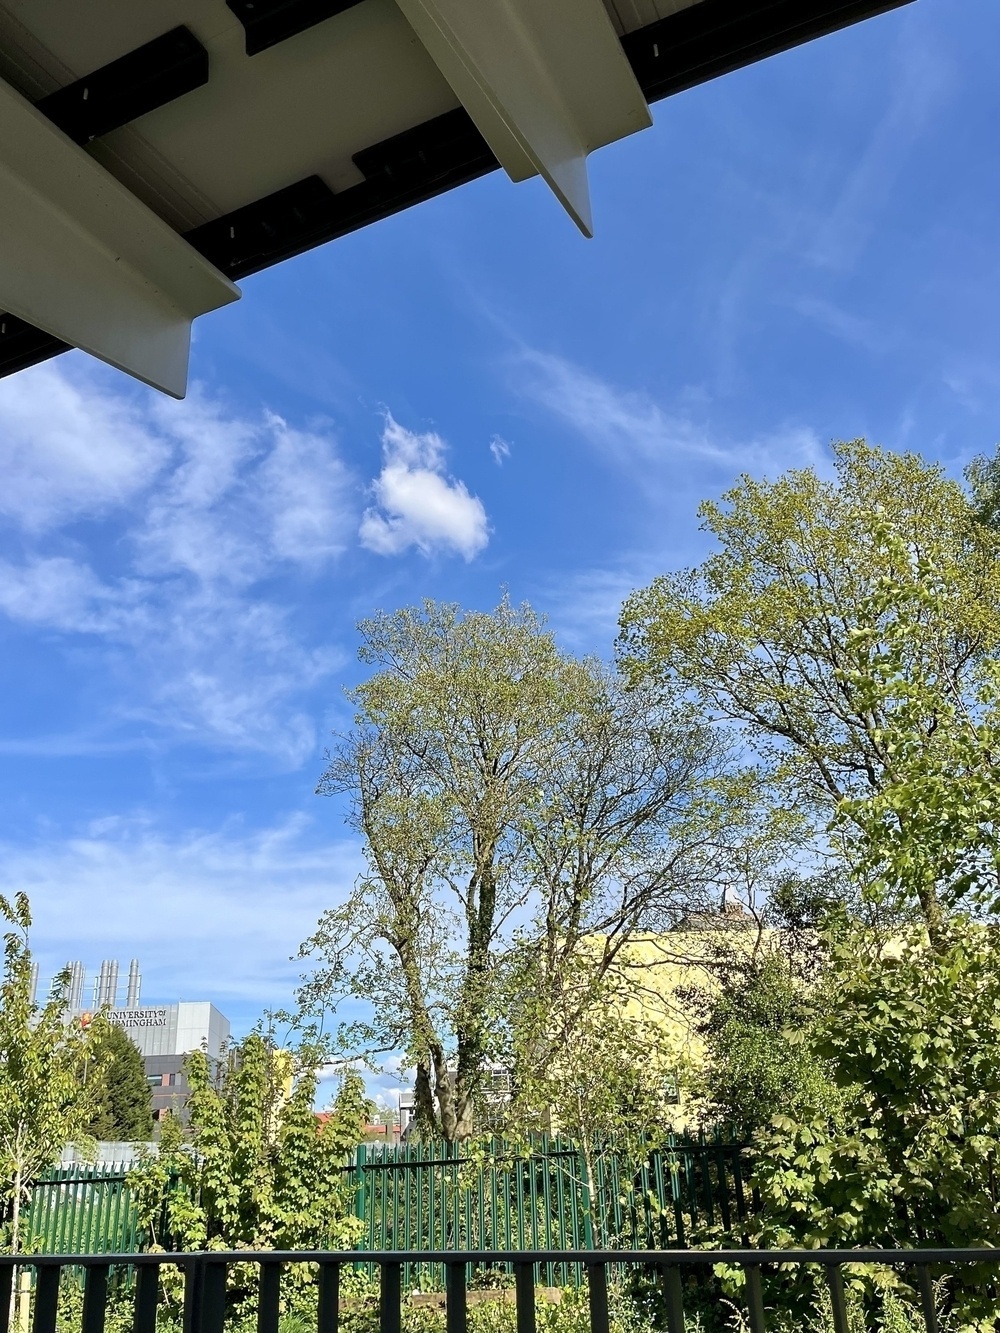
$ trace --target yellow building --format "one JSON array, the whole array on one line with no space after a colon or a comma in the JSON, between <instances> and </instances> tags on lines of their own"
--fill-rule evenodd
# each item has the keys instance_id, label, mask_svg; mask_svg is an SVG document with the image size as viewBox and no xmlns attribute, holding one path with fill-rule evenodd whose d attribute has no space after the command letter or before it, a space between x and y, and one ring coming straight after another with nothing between
<instances>
[{"instance_id":1,"label":"yellow building","mask_svg":"<svg viewBox=\"0 0 1000 1333\"><path fill-rule=\"evenodd\" d=\"M670 1117L673 1128L681 1129L689 1124L697 1108L684 1090L705 1060L705 1042L698 1030L699 1016L719 988L719 974L736 955L748 955L764 938L754 918L736 905L722 911L692 914L674 930L637 937L621 949L608 973L607 996L617 1013L641 1027L654 1027L662 1043L665 1065L671 1069L676 1085L676 1098Z\"/></svg>"}]
</instances>

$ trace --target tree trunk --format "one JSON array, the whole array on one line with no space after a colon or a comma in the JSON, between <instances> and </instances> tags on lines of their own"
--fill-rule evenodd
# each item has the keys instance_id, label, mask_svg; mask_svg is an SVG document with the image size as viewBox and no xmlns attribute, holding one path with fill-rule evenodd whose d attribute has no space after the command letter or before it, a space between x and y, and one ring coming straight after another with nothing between
<instances>
[{"instance_id":1,"label":"tree trunk","mask_svg":"<svg viewBox=\"0 0 1000 1333\"><path fill-rule=\"evenodd\" d=\"M935 952L940 952L943 946L944 935L945 917L937 891L933 883L922 887L918 891L918 900L927 928L930 945Z\"/></svg>"},{"instance_id":2,"label":"tree trunk","mask_svg":"<svg viewBox=\"0 0 1000 1333\"><path fill-rule=\"evenodd\" d=\"M21 1203L23 1175L22 1169L19 1165L14 1173L11 1221L11 1254L16 1256L19 1252ZM7 1312L7 1329L15 1328L15 1318L18 1326L22 1323L20 1306L24 1304L20 1297L21 1278L29 1276L27 1272L22 1273L15 1267L12 1277L12 1284L9 1305ZM27 1323L26 1317L23 1322Z\"/></svg>"},{"instance_id":3,"label":"tree trunk","mask_svg":"<svg viewBox=\"0 0 1000 1333\"><path fill-rule=\"evenodd\" d=\"M23 1171L20 1165L16 1168L13 1180L12 1216L11 1231L11 1254L15 1255L19 1253L21 1203L23 1186Z\"/></svg>"},{"instance_id":4,"label":"tree trunk","mask_svg":"<svg viewBox=\"0 0 1000 1333\"><path fill-rule=\"evenodd\" d=\"M415 1120L418 1134L421 1138L433 1136L437 1130L437 1117L431 1080L430 1064L421 1059L416 1065L415 1092Z\"/></svg>"},{"instance_id":5,"label":"tree trunk","mask_svg":"<svg viewBox=\"0 0 1000 1333\"><path fill-rule=\"evenodd\" d=\"M448 1067L446 1057L441 1046L434 1046L431 1053L433 1062L438 1113L441 1132L445 1140L450 1143L455 1142L457 1118L456 1114L454 1082L452 1072Z\"/></svg>"}]
</instances>

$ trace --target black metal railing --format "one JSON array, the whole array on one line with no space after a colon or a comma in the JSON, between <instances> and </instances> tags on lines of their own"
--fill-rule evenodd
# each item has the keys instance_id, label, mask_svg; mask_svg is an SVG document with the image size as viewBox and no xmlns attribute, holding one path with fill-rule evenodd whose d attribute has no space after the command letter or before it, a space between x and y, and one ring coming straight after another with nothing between
<instances>
[{"instance_id":1,"label":"black metal railing","mask_svg":"<svg viewBox=\"0 0 1000 1333\"><path fill-rule=\"evenodd\" d=\"M767 1333L762 1274L806 1268L821 1269L828 1285L834 1333L850 1333L843 1268L870 1265L900 1269L912 1276L927 1333L939 1333L933 1278L943 1270L954 1276L967 1265L1000 1265L1000 1249L916 1249L573 1251L365 1252L364 1263L379 1269L379 1333L402 1333L403 1266L414 1263L441 1265L444 1275L446 1333L467 1333L469 1274L479 1269L514 1263L517 1333L535 1333L536 1277L553 1263L580 1263L587 1277L591 1333L610 1333L608 1270L643 1269L658 1278L663 1320L668 1333L685 1333L685 1273L719 1264L742 1269L747 1323L752 1333ZM11 1311L16 1271L32 1274L30 1333L56 1333L62 1270L85 1275L80 1333L104 1333L112 1273L128 1270L136 1274L130 1289L132 1333L156 1333L161 1268L169 1265L184 1272L182 1333L225 1333L228 1277L232 1265L258 1267L257 1333L278 1333L282 1275L290 1265L314 1265L317 1273L316 1333L338 1333L341 1315L341 1274L357 1269L358 1252L213 1252L67 1256L0 1256L0 1333L6 1333L6 1315Z\"/></svg>"}]
</instances>

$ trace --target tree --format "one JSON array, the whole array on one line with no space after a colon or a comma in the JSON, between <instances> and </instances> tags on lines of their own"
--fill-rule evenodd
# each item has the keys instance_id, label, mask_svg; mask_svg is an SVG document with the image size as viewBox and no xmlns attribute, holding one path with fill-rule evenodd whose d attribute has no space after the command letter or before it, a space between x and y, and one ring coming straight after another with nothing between
<instances>
[{"instance_id":1,"label":"tree","mask_svg":"<svg viewBox=\"0 0 1000 1333\"><path fill-rule=\"evenodd\" d=\"M351 1246L355 1237L343 1169L348 1154L359 1141L370 1109L360 1076L348 1072L329 1116L321 1122L313 1108L317 1083L316 1053L277 1050L267 1038L253 1033L234 1050L223 1069L215 1072L204 1052L192 1052L185 1066L191 1089L189 1104L189 1140L185 1141L179 1121L167 1117L157 1153L149 1154L130 1177L140 1219L151 1231L156 1242L178 1249L335 1249Z\"/></svg>"},{"instance_id":2,"label":"tree","mask_svg":"<svg viewBox=\"0 0 1000 1333\"><path fill-rule=\"evenodd\" d=\"M839 1100L800 1104L798 1113L775 1116L771 1130L759 1137L755 1181L763 1203L755 1243L771 1246L996 1246L1000 1241L1000 1068L995 1057L1000 1030L1000 955L994 929L955 916L936 947L930 947L923 928L912 928L890 948L874 947L869 933L848 927L835 939L829 978L815 996L812 1021L798 1035L809 1056L823 1062L839 1090ZM958 1303L964 1318L990 1317L981 1327L995 1327L995 1309L981 1306L979 1288L986 1275L973 1268L956 1276Z\"/></svg>"},{"instance_id":3,"label":"tree","mask_svg":"<svg viewBox=\"0 0 1000 1333\"><path fill-rule=\"evenodd\" d=\"M982 667L1000 644L1000 534L980 521L987 507L982 490L970 492L912 454L899 455L855 441L834 446L835 481L824 481L811 469L789 472L771 484L744 477L718 504L704 504L700 514L721 547L698 568L660 578L628 600L622 614L621 661L630 678L685 691L712 716L740 726L785 794L786 804L811 812L821 827L837 815L842 833L868 798L883 792L898 779L898 723L911 731L916 720L912 708L901 716L899 691L878 676L880 659L893 653L895 677L920 690L920 729L926 739L952 719L974 712ZM910 881L914 902L933 933L941 929L943 911L935 883ZM935 605L912 615L932 567L935 585ZM900 608L906 618L905 633L898 633ZM888 581L895 595L879 598Z\"/></svg>"},{"instance_id":4,"label":"tree","mask_svg":"<svg viewBox=\"0 0 1000 1333\"><path fill-rule=\"evenodd\" d=\"M83 1134L89 1114L87 1097L77 1075L90 1043L87 1033L79 1026L65 1021L65 993L69 971L57 975L45 1004L33 1003L31 981L32 964L28 936L32 920L27 896L19 892L12 901L0 895L0 915L9 927L4 938L3 974L0 983L0 1196L8 1222L8 1251L17 1254L23 1245L21 1208L35 1180L58 1160L64 1146Z\"/></svg>"},{"instance_id":5,"label":"tree","mask_svg":"<svg viewBox=\"0 0 1000 1333\"><path fill-rule=\"evenodd\" d=\"M571 1139L577 1147L578 1164L571 1155L553 1159L554 1169L570 1172L572 1186L583 1186L583 1197L589 1212L595 1248L601 1248L612 1239L605 1212L634 1192L638 1170L666 1137L669 1129L669 1102L674 1096L677 1070L668 1042L656 1023L629 1011L634 996L623 973L607 974L600 989L594 987L590 969L584 967L582 983L589 1000L572 1022L558 1022L558 1012L548 1007L544 1015L555 1022L563 1035L558 1047L550 1047L544 1063L535 1058L536 1033L518 1029L515 1039L528 1040L531 1058L516 1061L519 1074L504 1124L505 1135L529 1143L540 1126ZM613 1177L617 1198L608 1200L600 1182ZM561 995L575 1009L577 1003L568 977ZM600 1169L613 1160L613 1171Z\"/></svg>"},{"instance_id":6,"label":"tree","mask_svg":"<svg viewBox=\"0 0 1000 1333\"><path fill-rule=\"evenodd\" d=\"M99 1015L94 1021L88 1053L80 1077L89 1089L92 1113L85 1129L88 1135L99 1140L138 1142L152 1137L153 1127L151 1094L142 1058L137 1048L121 1028Z\"/></svg>"},{"instance_id":7,"label":"tree","mask_svg":"<svg viewBox=\"0 0 1000 1333\"><path fill-rule=\"evenodd\" d=\"M778 942L773 941L758 956L744 960L744 966L721 976L721 992L710 999L701 1027L708 1055L699 1082L709 1119L734 1131L745 1142L770 1129L775 1115L794 1120L804 1112L815 1115L820 1107L836 1104L837 1096L824 1063L799 1037L812 1022L811 999L808 989Z\"/></svg>"},{"instance_id":8,"label":"tree","mask_svg":"<svg viewBox=\"0 0 1000 1333\"><path fill-rule=\"evenodd\" d=\"M339 740L318 791L352 798L351 821L364 838L368 868L346 903L326 913L302 952L319 956L320 964L301 998L308 1009L321 1010L347 998L366 1002L371 1017L342 1025L338 1040L345 1053L370 1056L403 1050L415 1068L418 1125L454 1141L473 1133L475 1097L488 1061L511 1055L508 958L527 932L537 945L537 993L556 1003L562 972L585 954L593 963L595 985L633 931L675 917L705 880L709 841L690 824L694 792L718 764L718 745L687 708L668 708L644 690L629 692L602 665L561 653L535 612L504 602L491 614L431 603L362 622L362 659L380 669L350 695L356 707L354 730ZM602 954L584 943L597 933L608 943Z\"/></svg>"}]
</instances>

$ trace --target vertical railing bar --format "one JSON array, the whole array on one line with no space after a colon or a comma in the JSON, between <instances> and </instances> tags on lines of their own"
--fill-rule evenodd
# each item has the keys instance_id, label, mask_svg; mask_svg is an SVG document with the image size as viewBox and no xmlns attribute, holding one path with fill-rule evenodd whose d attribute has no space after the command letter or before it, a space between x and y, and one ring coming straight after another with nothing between
<instances>
[{"instance_id":1,"label":"vertical railing bar","mask_svg":"<svg viewBox=\"0 0 1000 1333\"><path fill-rule=\"evenodd\" d=\"M319 1267L317 1333L339 1333L340 1283L340 1264L336 1262L320 1262ZM387 1181L392 1178L390 1173L386 1173Z\"/></svg>"},{"instance_id":2,"label":"vertical railing bar","mask_svg":"<svg viewBox=\"0 0 1000 1333\"><path fill-rule=\"evenodd\" d=\"M462 1263L446 1263L446 1333L467 1333L467 1283L466 1264Z\"/></svg>"},{"instance_id":3,"label":"vertical railing bar","mask_svg":"<svg viewBox=\"0 0 1000 1333\"><path fill-rule=\"evenodd\" d=\"M62 1206L58 1210L56 1217L55 1251L60 1254L68 1250L67 1233L76 1211L75 1207L66 1207L68 1185L62 1184L60 1187L59 1202ZM74 1203L76 1195L74 1190Z\"/></svg>"},{"instance_id":4,"label":"vertical railing bar","mask_svg":"<svg viewBox=\"0 0 1000 1333\"><path fill-rule=\"evenodd\" d=\"M280 1314L280 1292L282 1267L280 1263L264 1262L260 1264L258 1294L257 1333L277 1333Z\"/></svg>"},{"instance_id":5,"label":"vertical railing bar","mask_svg":"<svg viewBox=\"0 0 1000 1333\"><path fill-rule=\"evenodd\" d=\"M147 1264L138 1267L133 1322L133 1333L155 1333L159 1282L159 1265Z\"/></svg>"},{"instance_id":6,"label":"vertical railing bar","mask_svg":"<svg viewBox=\"0 0 1000 1333\"><path fill-rule=\"evenodd\" d=\"M745 1264L744 1269L746 1280L746 1293L749 1323L751 1333L765 1333L765 1325L760 1266L756 1264Z\"/></svg>"},{"instance_id":7,"label":"vertical railing bar","mask_svg":"<svg viewBox=\"0 0 1000 1333\"><path fill-rule=\"evenodd\" d=\"M837 1265L828 1265L826 1274L830 1290L834 1333L849 1333L849 1325L842 1271L841 1266Z\"/></svg>"},{"instance_id":8,"label":"vertical railing bar","mask_svg":"<svg viewBox=\"0 0 1000 1333\"><path fill-rule=\"evenodd\" d=\"M48 1240L50 1204L53 1187L48 1181L36 1183L32 1190L28 1206L26 1222L29 1234L40 1236L45 1244Z\"/></svg>"},{"instance_id":9,"label":"vertical railing bar","mask_svg":"<svg viewBox=\"0 0 1000 1333\"><path fill-rule=\"evenodd\" d=\"M686 1248L685 1226L681 1193L680 1160L671 1149L670 1171L671 1189L674 1211L675 1229L678 1248Z\"/></svg>"},{"instance_id":10,"label":"vertical railing bar","mask_svg":"<svg viewBox=\"0 0 1000 1333\"><path fill-rule=\"evenodd\" d=\"M120 1228L124 1229L127 1202L125 1181L115 1181L114 1195L115 1199L114 1222L114 1249L120 1250L125 1248L124 1239L120 1232Z\"/></svg>"},{"instance_id":11,"label":"vertical railing bar","mask_svg":"<svg viewBox=\"0 0 1000 1333\"><path fill-rule=\"evenodd\" d=\"M517 1262L514 1264L515 1276L516 1314L516 1333L535 1333L536 1326L535 1311L535 1272L533 1263Z\"/></svg>"},{"instance_id":12,"label":"vertical railing bar","mask_svg":"<svg viewBox=\"0 0 1000 1333\"><path fill-rule=\"evenodd\" d=\"M515 1184L516 1191L517 1223L517 1234L516 1249L523 1250L527 1248L525 1229L525 1210L526 1206L524 1184L527 1167L525 1159L520 1159L517 1164L517 1170Z\"/></svg>"},{"instance_id":13,"label":"vertical railing bar","mask_svg":"<svg viewBox=\"0 0 1000 1333\"><path fill-rule=\"evenodd\" d=\"M110 1265L91 1265L86 1272L82 1317L82 1333L104 1333Z\"/></svg>"},{"instance_id":14,"label":"vertical railing bar","mask_svg":"<svg viewBox=\"0 0 1000 1333\"><path fill-rule=\"evenodd\" d=\"M739 1146L735 1146L732 1155L732 1164L737 1214L738 1222L745 1222L747 1214L742 1167L742 1150Z\"/></svg>"},{"instance_id":15,"label":"vertical railing bar","mask_svg":"<svg viewBox=\"0 0 1000 1333\"><path fill-rule=\"evenodd\" d=\"M918 1266L918 1279L923 1317L928 1333L938 1333L938 1322L935 1304L933 1286L929 1269L927 1265L922 1264Z\"/></svg>"},{"instance_id":16,"label":"vertical railing bar","mask_svg":"<svg viewBox=\"0 0 1000 1333\"><path fill-rule=\"evenodd\" d=\"M562 1161L558 1155L553 1155L554 1184L556 1216L558 1220L557 1237L554 1247L563 1250L573 1247L566 1244L567 1213L566 1194L564 1187L564 1173ZM559 1270L561 1284L566 1285L569 1280L569 1265L563 1260Z\"/></svg>"},{"instance_id":17,"label":"vertical railing bar","mask_svg":"<svg viewBox=\"0 0 1000 1333\"><path fill-rule=\"evenodd\" d=\"M90 1219L90 1233L87 1239L86 1245L82 1252L87 1253L97 1253L97 1237L105 1239L114 1227L114 1210L115 1194L111 1184L106 1179L102 1184L102 1188L98 1197L100 1206L96 1214L92 1213ZM109 1252L105 1250L100 1252Z\"/></svg>"},{"instance_id":18,"label":"vertical railing bar","mask_svg":"<svg viewBox=\"0 0 1000 1333\"><path fill-rule=\"evenodd\" d=\"M224 1333L226 1287L228 1264L217 1260L210 1260L204 1263L200 1308L200 1319L195 1333Z\"/></svg>"},{"instance_id":19,"label":"vertical railing bar","mask_svg":"<svg viewBox=\"0 0 1000 1333\"><path fill-rule=\"evenodd\" d=\"M182 1321L182 1333L200 1333L200 1313L203 1265L199 1259L190 1259L184 1266L184 1295Z\"/></svg>"},{"instance_id":20,"label":"vertical railing bar","mask_svg":"<svg viewBox=\"0 0 1000 1333\"><path fill-rule=\"evenodd\" d=\"M12 1303L15 1268L14 1264L5 1264L0 1269L0 1333L9 1333L9 1323Z\"/></svg>"},{"instance_id":21,"label":"vertical railing bar","mask_svg":"<svg viewBox=\"0 0 1000 1333\"><path fill-rule=\"evenodd\" d=\"M652 1149L648 1149L641 1168L644 1237L643 1242L643 1248L652 1249L656 1247L656 1238L653 1228L653 1207L655 1168Z\"/></svg>"},{"instance_id":22,"label":"vertical railing bar","mask_svg":"<svg viewBox=\"0 0 1000 1333\"><path fill-rule=\"evenodd\" d=\"M727 1234L731 1233L732 1227L729 1186L726 1164L726 1155L717 1138L714 1155L719 1193L718 1200L722 1218L723 1228Z\"/></svg>"},{"instance_id":23,"label":"vertical railing bar","mask_svg":"<svg viewBox=\"0 0 1000 1333\"><path fill-rule=\"evenodd\" d=\"M683 1307L683 1287L680 1271L677 1265L664 1265L662 1269L667 1333L685 1333L685 1319Z\"/></svg>"},{"instance_id":24,"label":"vertical railing bar","mask_svg":"<svg viewBox=\"0 0 1000 1333\"><path fill-rule=\"evenodd\" d=\"M419 1249L419 1216L411 1224L411 1180L414 1199L414 1208L419 1214L419 1205L422 1189L422 1165L417 1163L415 1171L409 1170L409 1160L402 1176L404 1208L404 1233L406 1237L404 1248ZM407 1151L409 1159L409 1145Z\"/></svg>"},{"instance_id":25,"label":"vertical railing bar","mask_svg":"<svg viewBox=\"0 0 1000 1333\"><path fill-rule=\"evenodd\" d=\"M609 1321L607 1271L605 1263L588 1263L586 1267L588 1287L588 1297L591 1333L609 1333Z\"/></svg>"},{"instance_id":26,"label":"vertical railing bar","mask_svg":"<svg viewBox=\"0 0 1000 1333\"><path fill-rule=\"evenodd\" d=\"M476 1248L472 1232L472 1188L467 1181L463 1187L464 1193L464 1210L465 1236L461 1248L467 1250ZM462 1179L461 1165L456 1170L456 1182Z\"/></svg>"},{"instance_id":27,"label":"vertical railing bar","mask_svg":"<svg viewBox=\"0 0 1000 1333\"><path fill-rule=\"evenodd\" d=\"M476 1232L474 1240L470 1242L470 1248L482 1250L494 1248L492 1244L487 1242L485 1233L486 1213L486 1206L485 1183L486 1172L484 1164L480 1163L477 1173L478 1177L478 1206ZM467 1270L467 1280L471 1280L473 1272L471 1264ZM491 1165L490 1174L494 1174L495 1170Z\"/></svg>"},{"instance_id":28,"label":"vertical railing bar","mask_svg":"<svg viewBox=\"0 0 1000 1333\"><path fill-rule=\"evenodd\" d=\"M715 1218L715 1210L707 1145L702 1145L702 1151L698 1153L704 1196L704 1207L709 1224L714 1226Z\"/></svg>"},{"instance_id":29,"label":"vertical railing bar","mask_svg":"<svg viewBox=\"0 0 1000 1333\"><path fill-rule=\"evenodd\" d=\"M383 1262L381 1266L380 1279L380 1333L401 1333L401 1270L399 1262Z\"/></svg>"},{"instance_id":30,"label":"vertical railing bar","mask_svg":"<svg viewBox=\"0 0 1000 1333\"><path fill-rule=\"evenodd\" d=\"M61 1264L36 1264L35 1308L32 1327L34 1333L54 1333L57 1317Z\"/></svg>"}]
</instances>

